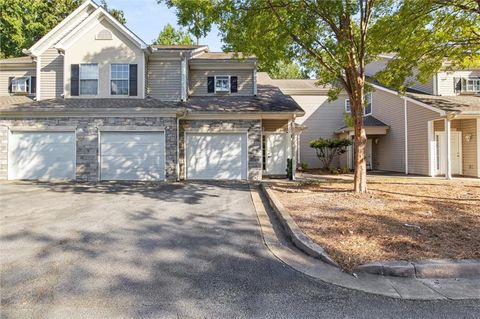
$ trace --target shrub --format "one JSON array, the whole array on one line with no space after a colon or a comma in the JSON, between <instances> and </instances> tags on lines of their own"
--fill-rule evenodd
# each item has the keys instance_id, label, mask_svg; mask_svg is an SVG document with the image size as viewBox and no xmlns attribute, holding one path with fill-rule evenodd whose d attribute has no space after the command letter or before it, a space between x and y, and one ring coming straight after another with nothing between
<instances>
[{"instance_id":1,"label":"shrub","mask_svg":"<svg viewBox=\"0 0 480 319\"><path fill-rule=\"evenodd\" d=\"M329 169L334 158L339 155L345 153L348 146L352 144L352 141L348 139L341 139L335 138L329 139L319 138L310 142L310 147L315 149L316 154L319 159L323 165L324 168Z\"/></svg>"}]
</instances>

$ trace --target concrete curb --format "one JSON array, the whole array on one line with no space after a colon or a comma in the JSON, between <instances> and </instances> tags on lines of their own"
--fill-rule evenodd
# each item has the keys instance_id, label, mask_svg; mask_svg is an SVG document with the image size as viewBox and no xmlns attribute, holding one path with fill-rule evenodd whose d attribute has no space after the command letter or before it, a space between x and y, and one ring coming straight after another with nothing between
<instances>
[{"instance_id":1,"label":"concrete curb","mask_svg":"<svg viewBox=\"0 0 480 319\"><path fill-rule=\"evenodd\" d=\"M261 184L261 188L278 218L292 241L296 246L307 254L315 258L317 258L333 266L338 267L338 264L331 259L322 247L312 241L300 228L293 219L280 201L278 200L269 187L262 183Z\"/></svg>"},{"instance_id":2,"label":"concrete curb","mask_svg":"<svg viewBox=\"0 0 480 319\"><path fill-rule=\"evenodd\" d=\"M437 260L413 261L395 261L377 262L361 265L356 268L354 272L397 277L420 278L480 278L480 260L475 260L471 259L465 260L459 260L439 259ZM294 245L310 256L317 258L333 266L338 267L337 263L331 259L322 247L311 240L299 227L290 215L288 211L278 199L269 186L261 183L261 189L264 193L275 213Z\"/></svg>"},{"instance_id":3,"label":"concrete curb","mask_svg":"<svg viewBox=\"0 0 480 319\"><path fill-rule=\"evenodd\" d=\"M430 260L409 262L405 261L377 262L359 266L356 270L358 272L364 272L374 274L402 277L429 278L480 278L480 262L477 260L459 260L440 259L436 260Z\"/></svg>"}]
</instances>

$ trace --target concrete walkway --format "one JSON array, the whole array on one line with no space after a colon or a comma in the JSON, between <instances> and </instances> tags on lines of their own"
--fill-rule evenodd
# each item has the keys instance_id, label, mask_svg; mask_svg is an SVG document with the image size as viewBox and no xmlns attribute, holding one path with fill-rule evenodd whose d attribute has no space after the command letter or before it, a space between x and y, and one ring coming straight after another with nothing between
<instances>
[{"instance_id":1,"label":"concrete walkway","mask_svg":"<svg viewBox=\"0 0 480 319\"><path fill-rule=\"evenodd\" d=\"M480 299L480 279L420 279L373 275L364 273L360 273L355 277L321 261L308 256L294 247L286 237L282 228L267 200L257 186L251 185L252 197L257 213L265 243L271 252L278 258L294 269L314 278L339 286L364 292L396 298L422 300L463 299Z\"/></svg>"}]
</instances>

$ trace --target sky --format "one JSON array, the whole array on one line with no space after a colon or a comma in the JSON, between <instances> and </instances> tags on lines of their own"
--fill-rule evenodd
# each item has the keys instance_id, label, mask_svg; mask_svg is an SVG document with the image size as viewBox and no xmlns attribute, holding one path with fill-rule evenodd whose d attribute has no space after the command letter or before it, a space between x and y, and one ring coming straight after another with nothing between
<instances>
[{"instance_id":1,"label":"sky","mask_svg":"<svg viewBox=\"0 0 480 319\"><path fill-rule=\"evenodd\" d=\"M157 37L159 33L167 23L171 23L174 27L178 28L177 20L174 9L168 9L165 4L157 4L157 0L106 0L109 7L123 10L127 23L127 27L148 44L151 44ZM200 44L204 44L209 46L210 51L221 51L222 43L216 28L212 28L212 31L204 38L200 39Z\"/></svg>"}]
</instances>

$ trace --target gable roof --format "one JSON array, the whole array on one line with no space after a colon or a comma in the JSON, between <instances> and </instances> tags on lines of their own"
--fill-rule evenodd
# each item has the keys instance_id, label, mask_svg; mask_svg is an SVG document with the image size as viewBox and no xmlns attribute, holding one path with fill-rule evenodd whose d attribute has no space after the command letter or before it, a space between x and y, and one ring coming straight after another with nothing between
<instances>
[{"instance_id":1,"label":"gable roof","mask_svg":"<svg viewBox=\"0 0 480 319\"><path fill-rule=\"evenodd\" d=\"M269 76L267 72L257 72L257 79L273 85L279 87L281 91L285 94L290 95L326 95L331 88L329 85L319 86L316 79L273 79Z\"/></svg>"},{"instance_id":2,"label":"gable roof","mask_svg":"<svg viewBox=\"0 0 480 319\"><path fill-rule=\"evenodd\" d=\"M40 55L44 51L56 43L67 34L77 26L83 20L88 17L88 14L76 24L73 23L74 18L83 12L87 12L89 8L93 9L97 9L98 5L94 2L90 0L85 1L76 9L39 40L29 49L24 52L36 56ZM47 44L44 49L41 49L41 45ZM69 29L68 24L73 24Z\"/></svg>"},{"instance_id":3,"label":"gable roof","mask_svg":"<svg viewBox=\"0 0 480 319\"><path fill-rule=\"evenodd\" d=\"M124 35L134 43L141 49L145 49L149 46L139 37L129 29L123 25L101 6L99 6L89 17L84 20L78 25L70 32L61 39L54 47L60 49L64 49L69 46L65 44L70 38L83 35L84 32L88 31L91 27L95 26L95 20L100 22L105 19Z\"/></svg>"},{"instance_id":4,"label":"gable roof","mask_svg":"<svg viewBox=\"0 0 480 319\"><path fill-rule=\"evenodd\" d=\"M243 59L254 60L258 59L254 56L249 56L245 55L241 52L236 52L238 53L232 52L204 52L192 58L192 60L241 60Z\"/></svg>"}]
</instances>

